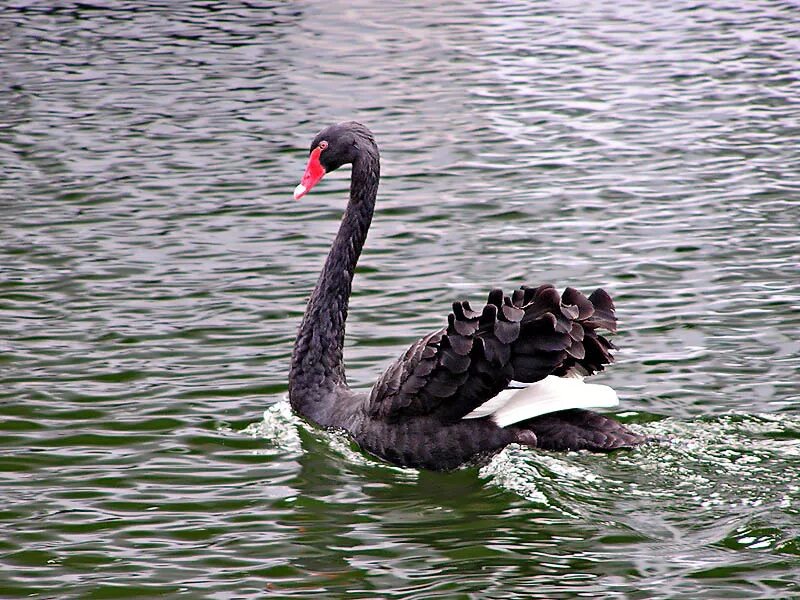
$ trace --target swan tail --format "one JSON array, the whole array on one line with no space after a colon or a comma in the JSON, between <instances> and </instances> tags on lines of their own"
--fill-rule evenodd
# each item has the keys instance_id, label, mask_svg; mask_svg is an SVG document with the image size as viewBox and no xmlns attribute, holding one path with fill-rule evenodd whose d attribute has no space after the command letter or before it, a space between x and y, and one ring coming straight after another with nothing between
<instances>
[{"instance_id":1,"label":"swan tail","mask_svg":"<svg viewBox=\"0 0 800 600\"><path fill-rule=\"evenodd\" d=\"M614 419L589 410L577 409L571 409L558 412L545 414L510 426L514 431L517 443L523 444L550 451L588 450L594 452L608 452L619 449L630 449L655 439L650 437L636 433Z\"/></svg>"}]
</instances>

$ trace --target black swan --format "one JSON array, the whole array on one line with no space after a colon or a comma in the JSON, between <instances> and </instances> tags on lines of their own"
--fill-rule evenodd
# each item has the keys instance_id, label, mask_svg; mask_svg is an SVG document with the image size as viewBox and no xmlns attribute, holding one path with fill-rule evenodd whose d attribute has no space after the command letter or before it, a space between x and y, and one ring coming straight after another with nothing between
<instances>
[{"instance_id":1,"label":"black swan","mask_svg":"<svg viewBox=\"0 0 800 600\"><path fill-rule=\"evenodd\" d=\"M345 430L363 449L394 464L417 468L447 471L494 454L512 442L548 450L579 450L604 451L633 447L647 440L616 421L584 408L615 406L618 402L615 392L607 386L583 383L583 378L598 371L611 362L613 345L596 329L616 330L614 305L608 294L599 288L588 297L569 287L560 295L552 285L516 289L509 298L496 288L489 293L487 303L480 311L474 311L467 302L454 302L447 326L418 340L382 375L369 393L353 391L347 384L343 359L343 346L352 278L372 219L380 177L379 149L370 130L360 123L346 122L326 127L313 140L305 173L293 196L299 200L328 173L351 162L350 198L337 234L308 303L295 343L289 379L289 400L294 411L321 427Z\"/></svg>"}]
</instances>

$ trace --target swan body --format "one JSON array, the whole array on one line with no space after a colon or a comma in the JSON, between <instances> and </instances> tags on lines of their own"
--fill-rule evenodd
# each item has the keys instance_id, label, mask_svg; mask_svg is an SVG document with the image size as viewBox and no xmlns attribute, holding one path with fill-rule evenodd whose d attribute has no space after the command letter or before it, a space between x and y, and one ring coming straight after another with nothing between
<instances>
[{"instance_id":1,"label":"swan body","mask_svg":"<svg viewBox=\"0 0 800 600\"><path fill-rule=\"evenodd\" d=\"M358 123L346 122L325 128L312 141L307 168L293 195L299 200L328 173L345 164L352 164L350 198L339 229L308 304L296 338L289 378L289 401L296 412L319 426L345 430L362 448L394 464L436 470L450 470L492 454L513 443L549 450L578 450L607 451L639 445L646 440L611 418L585 409L618 405L616 393L607 386L584 383L584 378L602 369L613 360L611 343L597 331L617 329L613 301L602 289L587 297L571 287L559 294L553 286L523 287L506 296L501 290L492 290L483 309L474 311L468 302L454 302L446 326L421 338L384 372L369 393L360 393L347 386L342 351L353 276L372 219L380 176L379 149L370 130Z\"/></svg>"}]
</instances>

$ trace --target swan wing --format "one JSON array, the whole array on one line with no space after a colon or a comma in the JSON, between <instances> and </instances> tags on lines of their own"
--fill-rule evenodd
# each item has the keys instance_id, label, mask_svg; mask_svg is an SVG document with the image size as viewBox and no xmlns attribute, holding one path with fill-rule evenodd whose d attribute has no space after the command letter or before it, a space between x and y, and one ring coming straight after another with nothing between
<instances>
[{"instance_id":1,"label":"swan wing","mask_svg":"<svg viewBox=\"0 0 800 600\"><path fill-rule=\"evenodd\" d=\"M473 311L468 302L455 302L447 326L424 337L411 346L381 377L371 391L368 409L372 417L392 421L408 417L427 415L434 416L445 422L453 422L465 417L503 392L512 380L530 384L550 376L587 376L601 370L613 360L611 354L612 344L596 331L600 328L615 332L616 322L613 302L606 292L597 289L589 298L569 287L560 295L551 284L535 288L521 288L508 297L500 290L492 290L482 311ZM484 411L485 416L497 409Z\"/></svg>"}]
</instances>

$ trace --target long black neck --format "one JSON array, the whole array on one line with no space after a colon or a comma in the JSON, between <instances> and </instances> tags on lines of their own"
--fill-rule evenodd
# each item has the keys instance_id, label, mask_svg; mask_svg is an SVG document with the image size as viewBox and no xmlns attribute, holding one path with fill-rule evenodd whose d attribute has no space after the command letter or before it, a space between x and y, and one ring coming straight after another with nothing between
<instances>
[{"instance_id":1,"label":"long black neck","mask_svg":"<svg viewBox=\"0 0 800 600\"><path fill-rule=\"evenodd\" d=\"M289 380L289 393L291 404L295 410L325 425L322 415L328 412L324 404L335 399L336 389L346 385L343 352L346 319L354 272L371 224L380 176L378 147L371 145L363 148L353 163L351 177L350 198L338 231L309 302L295 343Z\"/></svg>"}]
</instances>

